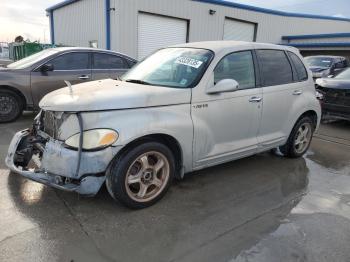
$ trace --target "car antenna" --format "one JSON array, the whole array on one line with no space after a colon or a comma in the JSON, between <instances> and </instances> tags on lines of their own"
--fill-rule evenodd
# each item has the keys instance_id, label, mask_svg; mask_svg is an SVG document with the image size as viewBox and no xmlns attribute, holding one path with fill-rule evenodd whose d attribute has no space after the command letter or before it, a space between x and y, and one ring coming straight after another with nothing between
<instances>
[{"instance_id":1,"label":"car antenna","mask_svg":"<svg viewBox=\"0 0 350 262\"><path fill-rule=\"evenodd\" d=\"M64 81L69 89L70 91L71 96L73 93L72 86L70 82L66 80L64 80Z\"/></svg>"}]
</instances>

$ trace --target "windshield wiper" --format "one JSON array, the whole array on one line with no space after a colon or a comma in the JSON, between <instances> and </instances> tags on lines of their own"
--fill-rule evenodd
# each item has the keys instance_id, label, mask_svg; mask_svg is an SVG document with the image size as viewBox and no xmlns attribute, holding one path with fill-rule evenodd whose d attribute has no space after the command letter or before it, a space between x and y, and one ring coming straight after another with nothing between
<instances>
[{"instance_id":1,"label":"windshield wiper","mask_svg":"<svg viewBox=\"0 0 350 262\"><path fill-rule=\"evenodd\" d=\"M145 81L137 79L126 79L125 82L129 82L134 83L146 85L150 85L152 84Z\"/></svg>"}]
</instances>

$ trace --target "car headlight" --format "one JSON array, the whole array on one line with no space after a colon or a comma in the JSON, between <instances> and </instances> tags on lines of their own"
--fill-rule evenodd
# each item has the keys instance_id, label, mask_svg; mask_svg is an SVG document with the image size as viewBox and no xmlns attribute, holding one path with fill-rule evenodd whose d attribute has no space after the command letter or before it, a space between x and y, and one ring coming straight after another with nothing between
<instances>
[{"instance_id":1,"label":"car headlight","mask_svg":"<svg viewBox=\"0 0 350 262\"><path fill-rule=\"evenodd\" d=\"M323 100L324 96L322 93L316 90L316 93L315 94L317 99L319 100Z\"/></svg>"},{"instance_id":2,"label":"car headlight","mask_svg":"<svg viewBox=\"0 0 350 262\"><path fill-rule=\"evenodd\" d=\"M83 143L82 148L85 150L94 150L106 148L116 142L119 136L117 132L113 130L109 129L91 129L93 130L88 130L83 132ZM68 138L65 142L66 145L73 148L79 148L80 134L81 133L78 133Z\"/></svg>"}]
</instances>

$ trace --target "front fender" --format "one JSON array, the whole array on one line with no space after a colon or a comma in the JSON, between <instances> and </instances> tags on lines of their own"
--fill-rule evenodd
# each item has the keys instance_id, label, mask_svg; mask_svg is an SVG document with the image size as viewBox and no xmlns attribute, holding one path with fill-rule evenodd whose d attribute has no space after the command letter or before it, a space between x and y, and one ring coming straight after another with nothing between
<instances>
[{"instance_id":1,"label":"front fender","mask_svg":"<svg viewBox=\"0 0 350 262\"><path fill-rule=\"evenodd\" d=\"M145 108L118 110L91 112L82 113L84 130L99 128L108 128L116 130L119 134L119 138L114 145L122 148L138 138L153 134L163 134L171 136L178 142L181 147L185 172L188 172L192 170L192 152L193 130L193 125L190 113L190 104L177 105ZM67 125L64 129L70 128L73 129L77 129L74 131L70 130L70 133L79 132L76 125Z\"/></svg>"}]
</instances>

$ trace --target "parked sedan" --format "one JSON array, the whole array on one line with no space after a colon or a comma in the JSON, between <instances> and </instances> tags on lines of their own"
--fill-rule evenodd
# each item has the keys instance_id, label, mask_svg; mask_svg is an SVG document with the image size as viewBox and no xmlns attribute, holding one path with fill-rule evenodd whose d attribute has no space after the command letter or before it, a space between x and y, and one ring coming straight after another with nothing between
<instances>
[{"instance_id":1,"label":"parked sedan","mask_svg":"<svg viewBox=\"0 0 350 262\"><path fill-rule=\"evenodd\" d=\"M57 48L47 49L18 61L10 64L0 69L0 123L13 121L19 117L23 110L36 110L40 101L43 96L52 91L65 86L65 80L75 84L95 80L110 78L115 79L124 73L136 63L136 60L123 54L110 51L88 48L81 48L65 47L63 48Z\"/></svg>"},{"instance_id":2,"label":"parked sedan","mask_svg":"<svg viewBox=\"0 0 350 262\"><path fill-rule=\"evenodd\" d=\"M347 68L349 64L348 60L344 57L338 56L309 56L305 58L305 61L312 72L313 74L313 78L315 79L329 76L333 76L338 74L346 68Z\"/></svg>"},{"instance_id":3,"label":"parked sedan","mask_svg":"<svg viewBox=\"0 0 350 262\"><path fill-rule=\"evenodd\" d=\"M323 116L325 118L333 118L349 120L350 122L350 67L333 78L325 78L317 79L316 81L317 95L321 103Z\"/></svg>"}]
</instances>

